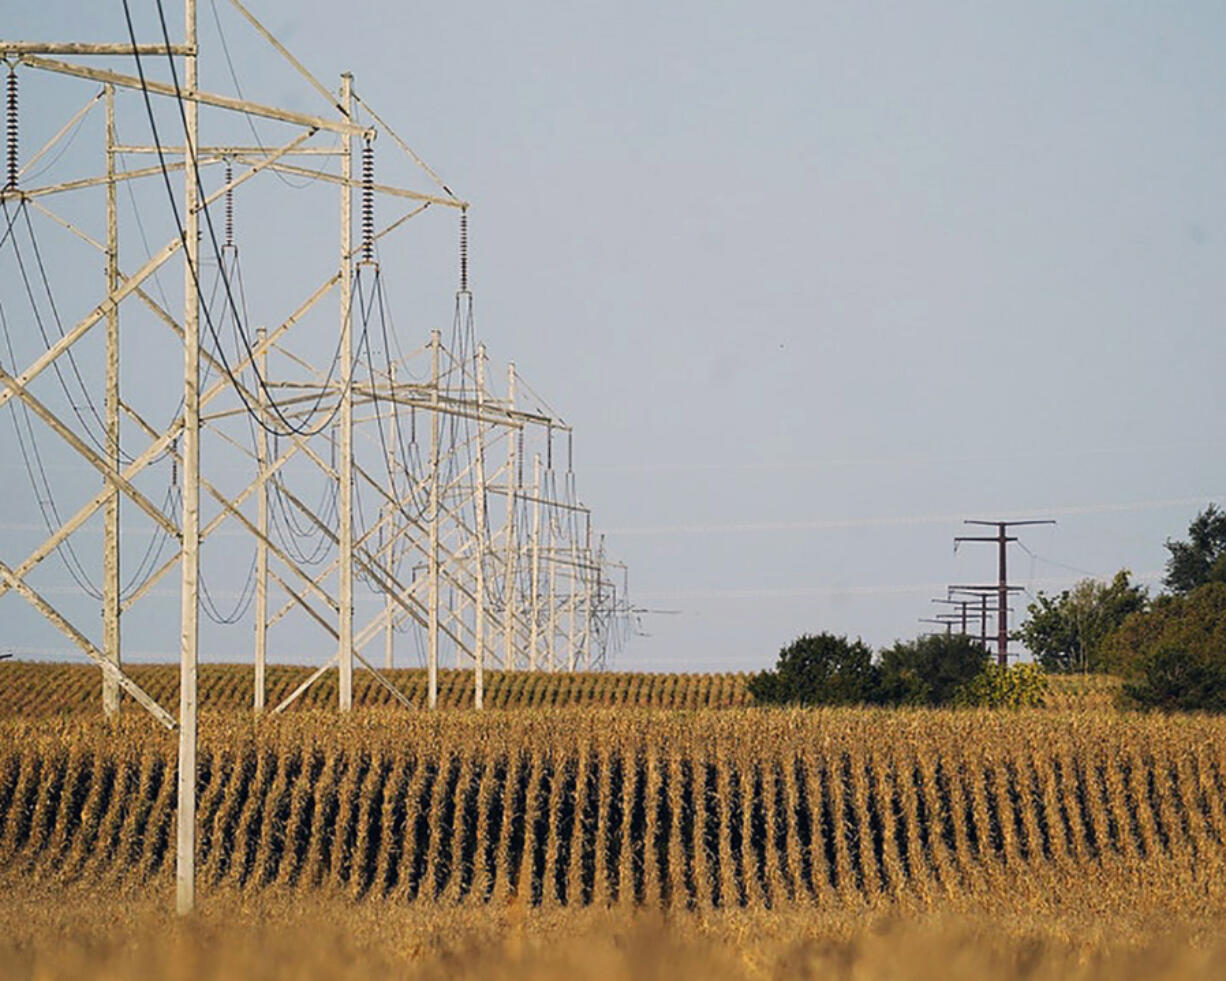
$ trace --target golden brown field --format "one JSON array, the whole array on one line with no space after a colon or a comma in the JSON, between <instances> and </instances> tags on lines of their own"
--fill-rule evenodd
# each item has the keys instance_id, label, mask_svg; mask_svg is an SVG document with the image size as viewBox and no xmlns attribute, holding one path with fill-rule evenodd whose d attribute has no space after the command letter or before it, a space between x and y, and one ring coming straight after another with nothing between
<instances>
[{"instance_id":1,"label":"golden brown field","mask_svg":"<svg viewBox=\"0 0 1226 981\"><path fill-rule=\"evenodd\" d=\"M745 674L542 673L487 671L485 702L487 708L525 708L575 706L647 707L675 709L730 708L750 704ZM101 673L90 664L57 662L0 662L0 718L100 711ZM201 664L198 685L201 708L222 710L244 710L252 705L253 670L250 665ZM124 671L165 707L173 709L178 699L178 664L127 665ZM441 708L473 708L472 671L444 670L439 671L439 704ZM267 673L267 704L271 709L313 672L305 666L269 666ZM354 705L367 708L388 707L400 704L367 670L354 671ZM426 707L426 673L424 669L394 669L383 673L417 709ZM334 708L337 703L337 675L333 671L320 678L290 709Z\"/></svg>"},{"instance_id":2,"label":"golden brown field","mask_svg":"<svg viewBox=\"0 0 1226 981\"><path fill-rule=\"evenodd\" d=\"M557 708L421 714L398 708L363 708L348 718L310 708L257 724L243 711L206 711L199 736L199 914L181 923L172 916L175 738L129 708L113 726L87 713L0 718L0 977L113 977L581 976L844 977L1192 977L1226 972L1220 925L1226 916L1226 719L1148 716L1094 708L988 711ZM5 686L0 705L18 702Z\"/></svg>"},{"instance_id":3,"label":"golden brown field","mask_svg":"<svg viewBox=\"0 0 1226 981\"><path fill-rule=\"evenodd\" d=\"M486 706L492 708L574 707L589 706L682 709L720 709L745 707L754 701L746 688L749 674L535 673L486 672ZM83 663L0 662L0 718L99 711L101 674L91 665ZM241 710L250 706L254 671L249 665L206 664L199 667L199 695L202 708ZM1052 676L1045 704L1051 708L1112 708L1120 682L1108 676ZM127 665L125 671L163 705L173 709L178 697L178 666L170 664ZM443 708L473 708L472 673L467 671L443 670L439 671L439 705ZM312 673L310 667L269 665L267 676L267 704L274 707ZM354 705L364 707L390 707L399 703L366 670L354 673ZM426 675L424 669L395 669L384 673L417 709L426 706ZM336 676L332 672L319 679L290 709L334 708L337 701Z\"/></svg>"}]
</instances>

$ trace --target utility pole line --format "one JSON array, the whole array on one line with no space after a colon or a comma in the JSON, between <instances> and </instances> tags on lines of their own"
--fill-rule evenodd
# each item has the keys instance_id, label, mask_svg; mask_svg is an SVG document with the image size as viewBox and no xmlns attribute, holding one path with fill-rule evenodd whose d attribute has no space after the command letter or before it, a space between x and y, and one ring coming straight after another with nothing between
<instances>
[{"instance_id":1,"label":"utility pole line","mask_svg":"<svg viewBox=\"0 0 1226 981\"><path fill-rule=\"evenodd\" d=\"M100 303L18 372L0 369L0 405L31 410L103 477L85 502L14 566L0 559L0 595L14 590L103 672L102 709L113 716L123 692L177 734L175 904L182 915L196 906L197 747L202 545L226 521L256 539L253 711L266 710L268 631L291 612L307 614L330 637L328 661L271 711L276 714L336 666L339 710L352 711L354 660L407 704L363 654L384 625L410 622L430 633L430 706L438 704L439 642L476 657L476 705L483 705L484 654L497 658L496 585L504 585L504 661L508 671L525 664L525 634L532 633L528 660L537 668L540 630L549 627L548 666L559 667L560 593L570 576L568 667L592 666L594 644L603 663L614 618L624 615L613 580L603 580L604 549L593 553L590 514L583 546L577 521L557 522L564 508L577 512L571 487L558 497L550 460L550 498L542 497L540 456L533 490L531 618L521 566L528 558L526 529L525 432L565 426L544 406L517 413L514 363L505 403L484 391L485 348L478 348L477 399L447 383L474 347L440 353L439 331L430 340L433 385L397 383L394 368L387 373L392 402L432 412L429 471L421 464L416 438L399 462L394 413L389 487L370 476L370 453L354 446L354 428L370 405L379 417L380 380L358 386L354 327L357 250L353 249L354 136L370 142L381 129L426 171L434 174L354 93L352 76L345 73L325 119L201 91L197 0L185 0L183 44L0 42L16 81L17 66L93 82L107 112L104 173L35 188L17 188L16 176L0 192L2 199L23 201L104 255L105 291ZM228 364L201 342L201 315L210 313L200 277L217 243L201 248L201 220L210 205L266 169L338 182L338 264L286 319L255 331L255 348ZM178 721L123 672L119 617L178 569L180 610ZM103 517L102 651L25 579L95 515ZM101 453L28 389L31 384L93 329L105 324L105 412ZM169 188L175 234L127 277L119 263L118 184L184 169L183 191ZM169 375L170 391L149 389L146 401L120 398L120 325L135 323L118 309L127 300L144 304L183 346L183 361ZM153 99L168 97L181 112L184 138L163 142L153 126L153 146L121 145L117 135L115 93L136 92L154 119ZM229 145L219 127L217 146L200 146L200 106L280 121L300 130L278 148ZM179 553L149 558L151 571L124 596L120 523L130 510L123 497L140 507ZM338 353L332 369L319 373L280 339L331 301L334 287L338 298ZM112 56L156 55L184 68L175 85L43 57L48 54ZM41 203L63 192L89 189L105 197L105 245ZM389 233L428 206L467 207L444 187L445 197L380 184L363 175L364 205L378 192L416 205L377 233L364 221L364 246ZM487 496L501 489L485 473L485 439L507 438L505 570L498 570L501 530L490 525ZM181 320L150 297L147 280L183 248L185 296ZM209 464L232 452L242 455L248 481L237 493L222 492L201 468L202 436ZM325 503L311 510L281 468L298 452L317 468ZM355 630L353 597L356 573L395 602ZM181 515L145 496L159 465L167 459ZM394 573L397 542L409 568L427 552L429 601L420 575L406 587ZM281 160L315 155L341 158L338 173L317 172ZM375 527L364 526L360 493L380 495L388 510ZM154 400L179 402L184 405L160 431L149 424ZM306 374L269 383L270 346L277 345L276 367L290 361ZM262 427L253 444L225 428L256 416ZM164 166L123 168L125 153L157 153ZM201 172L218 163L227 164L222 188L206 192ZM34 158L74 135L86 105ZM342 136L341 146L304 146L319 130ZM470 530L466 485L476 483L477 530ZM442 417L477 421L475 445L469 423L440 430ZM238 4L238 9L280 53L288 52ZM120 433L129 431L147 445L120 449ZM375 551L374 536L387 526L390 548ZM16 108L13 104L11 168L16 175ZM307 526L280 527L293 521L287 503L307 519ZM215 369L219 378L202 391L201 371ZM96 442L98 431L78 415L84 434ZM211 515L201 523L201 493L207 494ZM462 279L472 340L472 299ZM549 516L548 539L541 534L542 507ZM233 396L228 406L210 406L216 396ZM469 602L473 604L473 634L466 634ZM550 562L548 586L542 579L541 558ZM467 561L467 547L475 540L474 568ZM357 124L358 104L371 124ZM385 661L395 660L389 635ZM227 274L225 248L216 257ZM548 590L548 618L539 608ZM317 90L323 88L291 58ZM429 493L428 521L420 502Z\"/></svg>"},{"instance_id":2,"label":"utility pole line","mask_svg":"<svg viewBox=\"0 0 1226 981\"><path fill-rule=\"evenodd\" d=\"M979 599L980 638L982 646L987 649L989 641L987 631L988 613L994 614L998 612L998 607L988 605L988 598L997 595L999 585L952 585L947 587L947 591L951 596L955 594L963 594ZM1014 593L1021 591L1023 587L1010 585L1007 591Z\"/></svg>"},{"instance_id":3,"label":"utility pole line","mask_svg":"<svg viewBox=\"0 0 1226 981\"><path fill-rule=\"evenodd\" d=\"M947 618L937 617L933 618L918 618L918 622L925 623L930 623L944 625L946 636L952 635L952 630L953 622Z\"/></svg>"},{"instance_id":4,"label":"utility pole line","mask_svg":"<svg viewBox=\"0 0 1226 981\"><path fill-rule=\"evenodd\" d=\"M967 608L970 602L969 600L937 599L933 599L932 603L946 604L960 607L960 633L966 636L968 628L968 621Z\"/></svg>"},{"instance_id":5,"label":"utility pole line","mask_svg":"<svg viewBox=\"0 0 1226 981\"><path fill-rule=\"evenodd\" d=\"M1018 541L1018 537L1007 534L1010 527L1041 525L1054 525L1056 521L1049 519L1037 520L1000 521L966 520L965 524L994 527L998 530L996 536L956 536L954 540L955 548L963 542L982 542L993 543L998 546L998 573L997 594L998 605L997 626L997 660L999 666L1006 667L1008 663L1008 595L1011 590L1008 582L1007 567L1007 547L1009 543Z\"/></svg>"},{"instance_id":6,"label":"utility pole line","mask_svg":"<svg viewBox=\"0 0 1226 981\"><path fill-rule=\"evenodd\" d=\"M180 914L196 907L198 679L203 546L225 521L255 539L253 714L276 714L336 668L340 712L353 710L355 660L407 707L411 705L370 661L380 630L387 628L385 664L394 663L394 627L408 623L430 634L430 706L436 708L440 647L475 660L475 705L482 707L486 653L497 663L499 588L505 595L502 624L505 667L560 668L562 630L568 641L566 667L601 665L628 607L617 597L616 573L606 577L604 545L594 551L590 514L576 502L572 482L558 495L551 451L545 488L536 455L529 539L525 465L544 430L569 429L518 377L511 363L506 402L486 391L484 347L476 346L465 256L461 280L465 341L456 351L442 349L439 331L412 356L433 359L430 384L399 381L388 351L387 387L393 406L388 485L377 478L381 454L369 450L354 427L379 419L384 376L373 369L357 385L355 313L366 327L384 327L353 291L365 282L354 241L353 189L363 187L363 262L371 262L371 244L434 204L463 211L468 205L443 186L444 197L374 182L370 169L355 181L353 139L362 137L363 163L380 129L432 177L434 172L359 98L346 72L324 118L200 91L198 0L185 0L183 43L0 42L13 76L19 66L92 82L93 98L18 172L16 104L11 110L9 177L0 198L23 202L102 254L106 287L99 304L20 370L0 371L0 405L31 411L102 477L81 505L13 566L0 559L0 595L14 590L102 671L102 707L109 716L119 710L122 691L171 730L177 720L122 670L121 620L136 603L179 573L180 620L174 901ZM338 263L286 319L255 330L230 286L241 288L235 249L226 313L248 352L229 363L201 339L201 316L217 325L201 280L216 251L220 276L229 276L230 222L224 247L200 235L210 205L232 191L263 171L297 174L339 184ZM25 579L93 519L103 524L101 649ZM99 430L77 414L80 432L28 389L59 358L81 356L85 334L106 325L104 416ZM120 262L118 185L183 169L183 191L169 187L175 235L126 276ZM167 375L171 390L121 391L120 327L135 323L118 309L126 300L145 305L183 346L183 360ZM270 629L292 613L307 616L328 635L327 661L268 712L267 654ZM64 139L70 142L91 105L107 109L103 174L19 190L17 176ZM319 372L281 340L295 326L329 308L335 288L339 309L337 366ZM200 133L225 111L275 120L299 130L274 149L220 139L202 147ZM162 558L157 538L125 596L121 534L130 510L125 497L153 521L177 553ZM175 85L40 56L51 54L91 57L156 55L162 69L183 66ZM89 188L103 199L107 229L102 243L53 211L55 195ZM118 142L116 93L135 92L150 114L152 146ZM151 297L147 281L182 248L184 263L183 319ZM499 562L503 532L487 498L505 489L487 473L485 454L507 434L505 567ZM397 413L404 406L432 412L428 471L415 437L401 453ZM385 594L388 604L365 622L355 622L355 575ZM375 193L411 202L413 206L375 234L371 201ZM245 482L238 491L220 490L200 461L231 470L227 454L241 456ZM182 114L182 139L161 140L153 101L165 98ZM311 509L296 482L299 461L323 484L322 504ZM240 13L322 93L323 87L235 0ZM167 460L171 504L157 504L146 493ZM159 431L147 421L162 402L179 402L183 405ZM307 156L341 161L333 173L294 166ZM125 168L125 154L155 154L164 166ZM468 371L476 350L476 395L449 380ZM224 184L206 192L202 170L224 164ZM320 130L340 135L340 145L305 146ZM261 426L253 441L235 432L254 417ZM379 511L370 526L361 513L371 494ZM145 446L121 446L121 430ZM280 369L277 383L269 379L269 360ZM397 576L397 554L405 566L416 571ZM202 372L218 377L202 390ZM210 513L202 523L202 492Z\"/></svg>"}]
</instances>

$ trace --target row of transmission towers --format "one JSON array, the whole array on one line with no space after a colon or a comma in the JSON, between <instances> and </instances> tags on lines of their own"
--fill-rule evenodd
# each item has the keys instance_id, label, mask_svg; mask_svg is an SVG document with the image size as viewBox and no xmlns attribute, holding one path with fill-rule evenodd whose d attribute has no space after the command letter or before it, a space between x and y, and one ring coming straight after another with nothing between
<instances>
[{"instance_id":1,"label":"row of transmission towers","mask_svg":"<svg viewBox=\"0 0 1226 981\"><path fill-rule=\"evenodd\" d=\"M1008 533L1011 527L1056 524L1052 519L1029 520L967 520L965 524L995 528L996 535L970 535L954 536L954 548L965 542L986 543L997 545L997 583L948 585L945 597L934 598L931 602L955 608L948 612L920 618L920 622L939 625L948 635L956 628L961 635L977 635L986 652L994 643L997 665L1007 667L1009 656L1009 596L1024 589L1008 582L1008 545L1019 541L1018 537ZM995 633L988 635L989 617L994 617Z\"/></svg>"},{"instance_id":2,"label":"row of transmission towers","mask_svg":"<svg viewBox=\"0 0 1226 981\"><path fill-rule=\"evenodd\" d=\"M0 411L10 415L16 440L5 455L20 459L44 533L30 548L11 533L0 566L0 602L19 600L101 669L103 710L114 715L124 692L179 736L178 907L194 905L195 752L200 617L251 630L233 648L252 652L252 706L259 714L282 711L329 670L339 673L339 710L352 709L354 671L363 669L403 700L385 669L407 659L396 639L412 644L428 673L429 706L435 708L440 665L472 669L476 706L481 708L485 670L599 670L630 630L625 568L611 561L575 486L573 429L526 382L513 363L495 370L476 331L468 252L468 207L363 98L348 73L335 90L322 84L239 0L227 0L238 18L319 98L315 114L244 98L219 18L216 25L236 94L203 88L196 0L184 0L184 35L174 39L159 0L155 41L141 41L125 0L126 36L113 43L0 41L7 96L5 177L0 203ZM437 293L437 282L413 282L411 270L385 274L379 257L388 240L441 210L457 216L459 265L450 330L433 329L418 347L404 347L392 320L394 293ZM121 623L151 630L174 614L158 601L169 583L176 586L181 703L175 715L125 674ZM273 652L298 662L319 651L323 664L281 703L266 706L266 669ZM50 90L68 79L87 100L30 153L22 135L52 117L39 93L45 79ZM82 174L47 185L34 179L75 143ZM55 479L55 461L65 457L95 474L89 481ZM336 248L321 258L311 236L331 226ZM56 562L73 575L75 591L57 588ZM101 139L94 158L80 147L86 132ZM375 147L393 177L376 180ZM163 274L182 256L179 285ZM210 592L204 572L232 586ZM100 622L89 624L91 602L101 606Z\"/></svg>"}]
</instances>

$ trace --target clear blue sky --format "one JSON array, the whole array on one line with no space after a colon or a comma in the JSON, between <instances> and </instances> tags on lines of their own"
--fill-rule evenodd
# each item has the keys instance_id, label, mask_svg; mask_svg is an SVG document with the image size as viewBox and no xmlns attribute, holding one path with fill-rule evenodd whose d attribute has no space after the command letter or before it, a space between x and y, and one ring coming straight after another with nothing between
<instances>
[{"instance_id":1,"label":"clear blue sky","mask_svg":"<svg viewBox=\"0 0 1226 981\"><path fill-rule=\"evenodd\" d=\"M995 554L983 545L951 550L962 519L1054 515L1060 526L1031 532L1011 554L1019 583L1050 590L1083 574L1160 573L1167 536L1179 536L1205 502L1224 499L1226 245L1226 9L1211 3L697 3L252 2L253 9L328 84L350 69L361 92L473 206L473 276L479 328L497 362L510 358L575 427L580 492L608 533L609 551L629 563L634 601L679 614L650 616L618 663L629 670L756 669L801 631L846 631L878 646L915 633L946 582L994 579ZM449 219L434 215L433 235L384 250L406 346L450 322L454 234ZM7 13L6 37L124 39L121 5L49 2ZM317 97L247 35L227 3L216 0L247 96L313 110ZM70 110L90 93L23 75L23 104ZM48 643L10 595L1 608L21 644ZM255 261L274 280L297 272L272 246ZM224 92L233 88L215 46L203 81ZM152 3L131 0L143 39L156 32ZM205 45L215 36L209 0L200 2ZM225 637L208 635L205 649L224 650Z\"/></svg>"}]
</instances>

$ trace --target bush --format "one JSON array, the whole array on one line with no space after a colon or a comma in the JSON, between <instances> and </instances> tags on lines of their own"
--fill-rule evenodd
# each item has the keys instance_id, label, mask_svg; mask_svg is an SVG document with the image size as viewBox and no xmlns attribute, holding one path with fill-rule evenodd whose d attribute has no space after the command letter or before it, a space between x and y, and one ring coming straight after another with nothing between
<instances>
[{"instance_id":1,"label":"bush","mask_svg":"<svg viewBox=\"0 0 1226 981\"><path fill-rule=\"evenodd\" d=\"M757 704L832 705L871 704L902 705L946 705L987 666L984 649L976 640L960 635L934 635L896 644L883 651L875 664L872 650L860 640L849 641L847 637L826 633L802 636L780 651L775 669L761 672L749 679L748 690Z\"/></svg>"},{"instance_id":2,"label":"bush","mask_svg":"<svg viewBox=\"0 0 1226 981\"><path fill-rule=\"evenodd\" d=\"M1145 609L1149 602L1146 588L1131 584L1128 570L1121 570L1109 584L1086 578L1054 598L1040 591L1028 608L1028 616L1015 635L1047 671L1067 673L1103 670L1101 650L1104 639L1131 614Z\"/></svg>"},{"instance_id":3,"label":"bush","mask_svg":"<svg viewBox=\"0 0 1226 981\"><path fill-rule=\"evenodd\" d=\"M1043 669L1035 664L1025 663L1003 668L996 664L985 664L980 673L960 687L953 699L954 704L963 707L1009 708L1035 707L1043 706L1048 688L1048 679Z\"/></svg>"},{"instance_id":4,"label":"bush","mask_svg":"<svg viewBox=\"0 0 1226 981\"><path fill-rule=\"evenodd\" d=\"M901 705L945 705L952 702L957 692L984 670L986 663L985 650L978 640L959 634L935 634L904 642L900 641L881 652L878 687L875 700L884 704Z\"/></svg>"},{"instance_id":5,"label":"bush","mask_svg":"<svg viewBox=\"0 0 1226 981\"><path fill-rule=\"evenodd\" d=\"M1189 537L1187 541L1167 540L1166 547L1169 553L1164 584L1176 594L1186 594L1208 583L1226 583L1226 512L1211 504L1189 524Z\"/></svg>"},{"instance_id":6,"label":"bush","mask_svg":"<svg viewBox=\"0 0 1226 981\"><path fill-rule=\"evenodd\" d=\"M1133 680L1125 684L1123 691L1125 700L1143 708L1167 711L1198 710L1221 712L1226 710L1226 661L1222 656L1203 656L1173 645L1166 645L1146 653L1134 665Z\"/></svg>"},{"instance_id":7,"label":"bush","mask_svg":"<svg viewBox=\"0 0 1226 981\"><path fill-rule=\"evenodd\" d=\"M1125 678L1124 701L1143 707L1169 710L1188 709L1226 711L1226 584L1212 582L1182 595L1160 596L1146 612L1131 615L1104 642L1103 648L1115 672Z\"/></svg>"},{"instance_id":8,"label":"bush","mask_svg":"<svg viewBox=\"0 0 1226 981\"><path fill-rule=\"evenodd\" d=\"M775 670L760 672L749 680L748 688L755 701L762 704L840 705L861 703L871 701L876 690L876 670L872 662L872 650L859 639L853 642L827 632L816 635L804 635L780 651Z\"/></svg>"}]
</instances>

